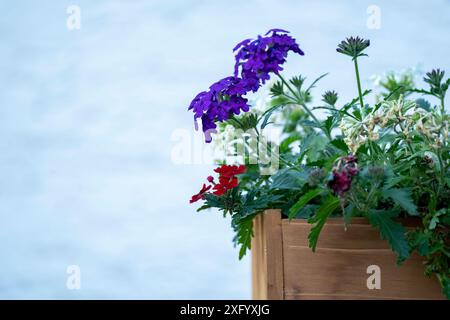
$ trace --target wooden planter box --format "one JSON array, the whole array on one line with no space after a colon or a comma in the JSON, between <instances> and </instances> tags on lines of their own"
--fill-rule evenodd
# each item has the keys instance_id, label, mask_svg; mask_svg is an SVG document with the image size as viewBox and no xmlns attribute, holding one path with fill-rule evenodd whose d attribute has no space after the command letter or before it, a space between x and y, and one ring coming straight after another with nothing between
<instances>
[{"instance_id":1,"label":"wooden planter box","mask_svg":"<svg viewBox=\"0 0 450 320\"><path fill-rule=\"evenodd\" d=\"M435 277L429 278L424 275L424 268L421 258L416 254L400 266L396 266L396 258L386 241L381 239L378 230L374 229L365 218L355 218L345 232L342 219L329 219L322 230L315 254L308 246L308 236L311 225L304 220L292 220L282 219L280 210L268 210L254 220L254 230L255 236L252 241L252 267L253 299L443 299L440 286ZM367 289L367 279L371 276L367 272L367 266L376 265L380 267L381 289Z\"/></svg>"}]
</instances>

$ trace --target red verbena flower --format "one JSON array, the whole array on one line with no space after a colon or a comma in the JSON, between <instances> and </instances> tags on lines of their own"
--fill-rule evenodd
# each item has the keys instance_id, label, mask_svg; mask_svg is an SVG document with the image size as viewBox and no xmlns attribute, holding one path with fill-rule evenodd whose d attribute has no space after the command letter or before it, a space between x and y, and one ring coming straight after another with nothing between
<instances>
[{"instance_id":1,"label":"red verbena flower","mask_svg":"<svg viewBox=\"0 0 450 320\"><path fill-rule=\"evenodd\" d=\"M221 195L225 194L225 193L227 190L227 188L221 184L216 184L213 189L214 190L213 194L217 196L221 196Z\"/></svg>"},{"instance_id":2,"label":"red verbena flower","mask_svg":"<svg viewBox=\"0 0 450 320\"><path fill-rule=\"evenodd\" d=\"M238 186L238 180L236 177L228 178L224 177L220 177L219 179L219 183L215 185L214 186L214 191L213 193L218 196L222 195L228 190L230 190Z\"/></svg>"},{"instance_id":3,"label":"red verbena flower","mask_svg":"<svg viewBox=\"0 0 450 320\"><path fill-rule=\"evenodd\" d=\"M221 177L225 177L230 178L233 176L244 173L246 169L245 165L238 165L240 166L234 165L222 165L221 167L217 168L214 170L215 172L220 174Z\"/></svg>"},{"instance_id":4,"label":"red verbena flower","mask_svg":"<svg viewBox=\"0 0 450 320\"><path fill-rule=\"evenodd\" d=\"M210 189L213 188L213 195L220 196L226 193L226 191L236 188L238 185L238 180L236 175L244 173L246 169L245 165L223 165L213 170L217 173L219 173L219 179L218 183L214 183L214 179L211 175L207 177L207 181L213 185L206 186L204 183L201 191L197 194L192 196L190 203L193 203L201 199L203 199L205 194L207 194Z\"/></svg>"},{"instance_id":5,"label":"red verbena flower","mask_svg":"<svg viewBox=\"0 0 450 320\"><path fill-rule=\"evenodd\" d=\"M206 186L206 184L203 184L203 186L199 193L192 196L191 200L190 201L191 204L203 198L207 191L209 191L211 188L211 186Z\"/></svg>"},{"instance_id":6,"label":"red verbena flower","mask_svg":"<svg viewBox=\"0 0 450 320\"><path fill-rule=\"evenodd\" d=\"M218 196L222 195L228 190L235 188L238 184L238 180L236 175L244 173L246 169L245 165L235 166L237 165L228 166L230 165L223 165L213 171L219 173L219 183L214 185L214 194Z\"/></svg>"}]
</instances>

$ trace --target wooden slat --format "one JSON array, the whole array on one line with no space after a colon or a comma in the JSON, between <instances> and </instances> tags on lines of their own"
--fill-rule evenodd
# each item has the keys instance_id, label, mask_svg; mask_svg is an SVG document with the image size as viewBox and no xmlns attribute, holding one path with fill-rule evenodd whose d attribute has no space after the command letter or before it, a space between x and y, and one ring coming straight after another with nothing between
<instances>
[{"instance_id":1,"label":"wooden slat","mask_svg":"<svg viewBox=\"0 0 450 320\"><path fill-rule=\"evenodd\" d=\"M254 223L255 236L252 242L253 299L443 299L440 287L435 278L427 278L423 273L424 269L422 259L416 255L399 267L395 263L396 258L386 241L381 239L379 233L363 218L353 219L347 230L344 229L342 219L329 219L323 229L318 242L317 250L314 254L309 247L307 238L311 227L305 220L283 220L279 210L268 210L265 214L258 216ZM366 272L368 265L378 265L381 269L381 290L369 290L365 284L369 276ZM406 225L412 227L418 225L416 220L407 220Z\"/></svg>"},{"instance_id":2,"label":"wooden slat","mask_svg":"<svg viewBox=\"0 0 450 320\"><path fill-rule=\"evenodd\" d=\"M253 299L258 300L262 300L267 299L267 290L266 286L267 280L267 268L265 250L264 246L265 240L265 235L263 227L263 215L258 215L253 222L253 228L254 236L252 239L251 249L252 259L252 293Z\"/></svg>"},{"instance_id":3,"label":"wooden slat","mask_svg":"<svg viewBox=\"0 0 450 320\"><path fill-rule=\"evenodd\" d=\"M389 249L389 244L385 241L380 241L379 232L370 225L361 223L348 225L346 232L341 219L339 219L340 223L334 223L338 221L327 222L324 226L318 241L318 246L322 248L336 248L347 249L351 248L356 249ZM283 238L289 245L296 246L308 246L308 236L311 225L304 221L289 222L288 220L283 220ZM322 236L324 234L327 236Z\"/></svg>"},{"instance_id":4,"label":"wooden slat","mask_svg":"<svg viewBox=\"0 0 450 320\"><path fill-rule=\"evenodd\" d=\"M263 214L258 216L254 221L254 230L255 236L252 240L252 255L253 299L267 299L276 300L284 298L283 263L283 252L281 228L281 213L277 210L268 210Z\"/></svg>"},{"instance_id":5,"label":"wooden slat","mask_svg":"<svg viewBox=\"0 0 450 320\"><path fill-rule=\"evenodd\" d=\"M423 274L424 270L421 258L416 255L399 267L396 266L395 258L386 241L380 239L378 231L373 229L366 221L357 221L344 230L341 219L331 219L325 225L318 242L317 250L314 254L307 245L307 238L311 225L303 220L296 220L291 223L283 220L282 224L283 244L285 299L292 299L442 299L440 287L435 278L430 279ZM378 265L381 269L381 290L369 290L365 284L369 276L366 272L368 265Z\"/></svg>"}]
</instances>

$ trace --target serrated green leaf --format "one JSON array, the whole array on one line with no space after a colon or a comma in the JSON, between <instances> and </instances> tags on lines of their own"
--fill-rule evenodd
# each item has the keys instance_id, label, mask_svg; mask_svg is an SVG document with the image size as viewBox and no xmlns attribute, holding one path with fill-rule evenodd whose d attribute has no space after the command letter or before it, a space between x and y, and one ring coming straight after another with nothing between
<instances>
[{"instance_id":1,"label":"serrated green leaf","mask_svg":"<svg viewBox=\"0 0 450 320\"><path fill-rule=\"evenodd\" d=\"M301 209L299 211L295 217L293 218L298 219L308 219L312 217L317 211L320 206L315 204L307 204Z\"/></svg>"},{"instance_id":2,"label":"serrated green leaf","mask_svg":"<svg viewBox=\"0 0 450 320\"><path fill-rule=\"evenodd\" d=\"M330 116L324 121L324 125L323 123L325 129L330 133L333 128L334 120L334 116Z\"/></svg>"},{"instance_id":3,"label":"serrated green leaf","mask_svg":"<svg viewBox=\"0 0 450 320\"><path fill-rule=\"evenodd\" d=\"M313 252L315 251L320 233L327 219L331 214L334 210L338 208L340 204L340 200L332 195L322 206L318 209L316 214L307 221L310 223L315 224L311 229L308 237L309 245Z\"/></svg>"},{"instance_id":4,"label":"serrated green leaf","mask_svg":"<svg viewBox=\"0 0 450 320\"><path fill-rule=\"evenodd\" d=\"M422 98L420 98L415 101L417 106L418 107L423 109L428 112L432 111L431 110L431 106L430 103L426 100Z\"/></svg>"},{"instance_id":5,"label":"serrated green leaf","mask_svg":"<svg viewBox=\"0 0 450 320\"><path fill-rule=\"evenodd\" d=\"M362 118L360 110L356 109L353 111L353 116L359 120L363 119Z\"/></svg>"},{"instance_id":6,"label":"serrated green leaf","mask_svg":"<svg viewBox=\"0 0 450 320\"><path fill-rule=\"evenodd\" d=\"M271 93L273 97L282 95L284 92L283 84L279 81L275 82L277 83L274 83L270 90Z\"/></svg>"},{"instance_id":7,"label":"serrated green leaf","mask_svg":"<svg viewBox=\"0 0 450 320\"><path fill-rule=\"evenodd\" d=\"M412 216L418 216L417 208L412 199L411 194L411 190L407 188L391 188L393 189L384 190L383 193L383 197L387 198L391 198L393 201L399 205L405 210Z\"/></svg>"},{"instance_id":8,"label":"serrated green leaf","mask_svg":"<svg viewBox=\"0 0 450 320\"><path fill-rule=\"evenodd\" d=\"M273 181L270 187L272 189L280 189L297 190L301 189L306 182L308 177L307 172L303 171L299 171L291 168L286 168L279 170L276 174L271 177Z\"/></svg>"},{"instance_id":9,"label":"serrated green leaf","mask_svg":"<svg viewBox=\"0 0 450 320\"><path fill-rule=\"evenodd\" d=\"M204 194L205 204L211 207L222 208L224 207L224 197L220 197L212 194Z\"/></svg>"},{"instance_id":10,"label":"serrated green leaf","mask_svg":"<svg viewBox=\"0 0 450 320\"><path fill-rule=\"evenodd\" d=\"M322 189L313 189L315 190L311 190L299 198L299 200L290 208L288 216L289 220L293 219L304 206L310 201L324 192L323 191Z\"/></svg>"},{"instance_id":11,"label":"serrated green leaf","mask_svg":"<svg viewBox=\"0 0 450 320\"><path fill-rule=\"evenodd\" d=\"M345 151L343 152L348 153L349 150L347 145L346 144L343 139L335 139L331 141L330 140L330 145L331 144L340 150Z\"/></svg>"},{"instance_id":12,"label":"serrated green leaf","mask_svg":"<svg viewBox=\"0 0 450 320\"><path fill-rule=\"evenodd\" d=\"M408 258L410 253L410 249L405 233L405 229L402 225L398 223L393 220L398 214L398 212L392 211L372 210L368 212L368 217L371 224L380 231L381 238L388 241L392 249L397 255L400 261L404 260Z\"/></svg>"},{"instance_id":13,"label":"serrated green leaf","mask_svg":"<svg viewBox=\"0 0 450 320\"><path fill-rule=\"evenodd\" d=\"M241 200L242 204L237 211L237 214L234 215L235 219L237 218L242 219L255 215L261 212L269 207L271 207L272 203L278 200L284 196L282 195L272 194L267 192L266 190L262 190L258 188L250 190L245 196L241 196Z\"/></svg>"},{"instance_id":14,"label":"serrated green leaf","mask_svg":"<svg viewBox=\"0 0 450 320\"><path fill-rule=\"evenodd\" d=\"M232 225L236 232L235 238L234 239L235 245L240 246L239 255L239 259L241 259L246 255L247 250L251 248L251 240L253 236L253 215L252 217L248 217L241 219L238 217L232 217Z\"/></svg>"},{"instance_id":15,"label":"serrated green leaf","mask_svg":"<svg viewBox=\"0 0 450 320\"><path fill-rule=\"evenodd\" d=\"M430 239L431 235L430 233L413 232L411 236L411 245L421 256L425 256L431 253Z\"/></svg>"},{"instance_id":16,"label":"serrated green leaf","mask_svg":"<svg viewBox=\"0 0 450 320\"><path fill-rule=\"evenodd\" d=\"M211 207L212 206L205 204L203 205L196 210L196 212L198 212L211 208Z\"/></svg>"}]
</instances>

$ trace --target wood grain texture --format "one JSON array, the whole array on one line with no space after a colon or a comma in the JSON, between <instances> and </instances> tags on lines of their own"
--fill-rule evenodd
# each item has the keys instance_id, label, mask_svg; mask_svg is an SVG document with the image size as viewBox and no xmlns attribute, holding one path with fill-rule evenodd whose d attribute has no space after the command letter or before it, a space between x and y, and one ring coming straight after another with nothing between
<instances>
[{"instance_id":1,"label":"wood grain texture","mask_svg":"<svg viewBox=\"0 0 450 320\"><path fill-rule=\"evenodd\" d=\"M316 252L314 254L309 247L307 237L312 226L304 220L282 220L280 211L271 210L255 220L255 237L256 247L252 247L253 265L253 280L254 298L261 299L317 299L443 299L438 281L434 278L429 278L424 275L424 268L422 260L417 254L400 266L396 266L396 258L386 241L381 239L378 231L372 228L366 219L361 218L353 219L351 224L345 231L342 219L330 219L325 225L319 238ZM366 268L371 265L378 265L381 270L381 289L368 290L366 283L369 276ZM417 221L407 221L406 225L413 226ZM269 252L275 248L278 252ZM270 261L275 258L279 261ZM281 278L283 284L279 284Z\"/></svg>"},{"instance_id":2,"label":"wood grain texture","mask_svg":"<svg viewBox=\"0 0 450 320\"><path fill-rule=\"evenodd\" d=\"M258 300L262 300L267 299L267 268L265 250L265 235L263 227L263 215L258 215L253 222L253 228L254 236L252 239L251 247L252 261L252 295L253 299Z\"/></svg>"},{"instance_id":3,"label":"wood grain texture","mask_svg":"<svg viewBox=\"0 0 450 320\"><path fill-rule=\"evenodd\" d=\"M264 299L277 300L284 299L283 261L283 257L281 217L279 210L268 210L254 219L254 231L255 235L252 241L252 257L253 299Z\"/></svg>"}]
</instances>

